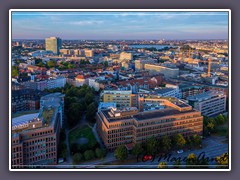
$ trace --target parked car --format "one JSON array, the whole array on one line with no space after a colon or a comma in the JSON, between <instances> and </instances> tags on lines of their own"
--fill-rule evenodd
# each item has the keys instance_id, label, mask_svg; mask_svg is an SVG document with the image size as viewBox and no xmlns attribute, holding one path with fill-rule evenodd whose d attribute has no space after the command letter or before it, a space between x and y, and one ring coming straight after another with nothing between
<instances>
[{"instance_id":1,"label":"parked car","mask_svg":"<svg viewBox=\"0 0 240 180\"><path fill-rule=\"evenodd\" d=\"M177 153L180 154L184 152L182 149L180 150L178 150Z\"/></svg>"}]
</instances>

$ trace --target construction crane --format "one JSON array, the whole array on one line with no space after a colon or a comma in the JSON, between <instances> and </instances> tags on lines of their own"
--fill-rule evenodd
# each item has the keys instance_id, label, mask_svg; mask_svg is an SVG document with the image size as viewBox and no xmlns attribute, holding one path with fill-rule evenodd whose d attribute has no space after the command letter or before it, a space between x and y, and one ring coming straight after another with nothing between
<instances>
[{"instance_id":1,"label":"construction crane","mask_svg":"<svg viewBox=\"0 0 240 180\"><path fill-rule=\"evenodd\" d=\"M210 57L208 60L208 69L207 76L210 77L211 76L210 71L211 73L211 66L212 60ZM192 51L190 46L189 45L188 58L188 64L190 64L191 54L193 50ZM207 61L200 60L196 60L199 62L205 62ZM215 61L214 63L216 63Z\"/></svg>"},{"instance_id":2,"label":"construction crane","mask_svg":"<svg viewBox=\"0 0 240 180\"><path fill-rule=\"evenodd\" d=\"M191 55L192 51L190 46L189 45L188 58L188 63L190 64Z\"/></svg>"},{"instance_id":3,"label":"construction crane","mask_svg":"<svg viewBox=\"0 0 240 180\"><path fill-rule=\"evenodd\" d=\"M211 74L211 64L214 63L219 63L217 62L213 62L212 59L213 58L208 58L207 63L208 61L208 69L207 76L210 77L211 76L210 72ZM201 60L197 60L198 62L202 62L206 63L206 61Z\"/></svg>"}]
</instances>

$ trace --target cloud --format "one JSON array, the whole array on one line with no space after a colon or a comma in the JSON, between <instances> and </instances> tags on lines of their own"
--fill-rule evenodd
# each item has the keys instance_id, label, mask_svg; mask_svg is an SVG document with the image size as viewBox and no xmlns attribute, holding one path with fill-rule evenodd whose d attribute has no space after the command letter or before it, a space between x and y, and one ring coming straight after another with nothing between
<instances>
[{"instance_id":1,"label":"cloud","mask_svg":"<svg viewBox=\"0 0 240 180\"><path fill-rule=\"evenodd\" d=\"M101 24L104 22L102 21L91 20L87 21L78 21L70 22L69 24L82 26L83 25L92 25Z\"/></svg>"}]
</instances>

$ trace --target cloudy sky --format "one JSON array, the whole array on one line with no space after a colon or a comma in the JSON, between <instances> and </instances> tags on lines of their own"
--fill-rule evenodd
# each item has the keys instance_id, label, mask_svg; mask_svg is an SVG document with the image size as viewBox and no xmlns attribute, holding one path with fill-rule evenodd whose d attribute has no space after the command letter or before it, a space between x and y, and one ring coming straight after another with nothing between
<instances>
[{"instance_id":1,"label":"cloudy sky","mask_svg":"<svg viewBox=\"0 0 240 180\"><path fill-rule=\"evenodd\" d=\"M98 40L111 39L228 39L228 12L12 12L12 39L43 39L52 36L57 36L63 39L94 39Z\"/></svg>"}]
</instances>

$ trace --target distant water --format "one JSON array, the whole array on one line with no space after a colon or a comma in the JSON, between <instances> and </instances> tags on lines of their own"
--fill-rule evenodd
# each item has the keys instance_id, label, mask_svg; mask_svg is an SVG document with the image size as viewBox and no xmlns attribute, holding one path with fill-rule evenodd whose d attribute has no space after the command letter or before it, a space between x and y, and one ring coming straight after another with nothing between
<instances>
[{"instance_id":1,"label":"distant water","mask_svg":"<svg viewBox=\"0 0 240 180\"><path fill-rule=\"evenodd\" d=\"M160 49L162 49L166 47L175 47L177 46L163 45L154 45L148 44L144 45L140 44L142 45L129 45L129 47L136 48L155 48L159 50Z\"/></svg>"}]
</instances>

